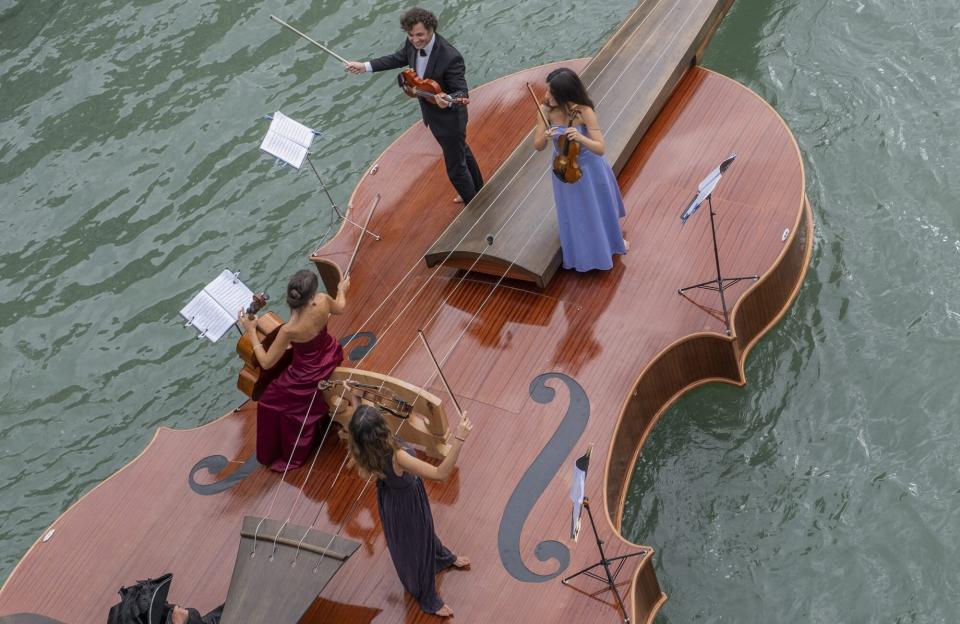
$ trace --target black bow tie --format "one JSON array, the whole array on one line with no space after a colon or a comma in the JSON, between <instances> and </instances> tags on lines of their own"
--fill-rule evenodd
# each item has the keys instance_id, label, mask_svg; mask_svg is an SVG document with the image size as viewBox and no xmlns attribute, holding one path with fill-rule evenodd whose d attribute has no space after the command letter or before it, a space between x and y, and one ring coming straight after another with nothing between
<instances>
[{"instance_id":1,"label":"black bow tie","mask_svg":"<svg viewBox=\"0 0 960 624\"><path fill-rule=\"evenodd\" d=\"M424 57L428 56L427 55L427 53L425 49L419 49L419 56Z\"/></svg>"}]
</instances>

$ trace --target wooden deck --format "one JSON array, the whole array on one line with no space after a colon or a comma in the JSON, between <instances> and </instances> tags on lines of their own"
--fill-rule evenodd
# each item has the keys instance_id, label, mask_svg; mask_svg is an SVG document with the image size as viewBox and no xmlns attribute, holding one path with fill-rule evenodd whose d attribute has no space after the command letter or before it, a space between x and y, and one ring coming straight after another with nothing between
<instances>
[{"instance_id":1,"label":"wooden deck","mask_svg":"<svg viewBox=\"0 0 960 624\"><path fill-rule=\"evenodd\" d=\"M644 0L581 72L603 124L606 142L605 156L617 174L625 166L639 142L687 70L698 58L733 0ZM497 276L507 272L512 277L545 288L560 265L560 244L552 191L551 150L535 153L530 133L425 255L428 267L439 263ZM528 97L516 104L528 119L519 118L532 131L537 111ZM537 93L544 93L545 73L530 81Z\"/></svg>"},{"instance_id":2,"label":"wooden deck","mask_svg":"<svg viewBox=\"0 0 960 624\"><path fill-rule=\"evenodd\" d=\"M435 143L421 124L410 129L378 159L377 173L363 176L351 200L351 218L362 223L376 194L383 197L370 225L384 240L363 240L354 270L348 313L330 320L337 337L367 331L345 347L352 365L401 377L448 400L415 336L423 327L451 384L476 426L450 482L428 484L438 534L451 549L472 559L473 570L441 573L437 587L460 621L618 622L609 594L591 598L596 582L577 583L584 592L560 584L560 578L596 561L597 552L588 533L576 544L569 541L571 465L591 442L595 447L587 488L610 556L637 549L616 534L623 498L637 452L662 409L684 389L711 379L742 384L742 363L750 347L785 311L803 280L812 240L801 159L793 138L776 113L749 90L722 76L697 68L689 71L619 175L628 214L623 225L632 250L605 273L559 273L544 291L442 267L426 268L422 257L457 214ZM161 430L140 456L77 502L53 524L53 539L33 545L0 591L0 614L35 613L71 623L102 623L120 585L173 571L170 600L205 610L225 600L244 515L269 516L336 532L362 543L302 622L432 622L401 589L382 536L373 492L351 473L332 483L346 450L332 439L321 450L302 497L297 493L309 474L303 467L281 484L277 475L250 463L254 447L255 407L250 405L194 431ZM523 83L544 76L546 67L516 74L473 90L469 134L482 168L493 172L530 128ZM701 178L732 150L739 156L716 191L720 253L726 271L762 275L757 284L740 284L728 291L735 333L725 337L716 294L698 291L679 297L677 287L712 277L708 214L697 214L682 228L678 216ZM650 622L664 599L653 570L652 549L622 574L635 622ZM357 231L347 226L317 254L344 265L355 247ZM229 461L209 472L194 465L217 454Z\"/></svg>"}]
</instances>

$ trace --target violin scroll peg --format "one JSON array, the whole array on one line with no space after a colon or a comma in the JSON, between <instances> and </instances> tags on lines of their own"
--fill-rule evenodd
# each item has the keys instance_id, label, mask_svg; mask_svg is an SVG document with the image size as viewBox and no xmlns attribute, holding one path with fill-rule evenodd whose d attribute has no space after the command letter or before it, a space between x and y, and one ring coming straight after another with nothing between
<instances>
[{"instance_id":1,"label":"violin scroll peg","mask_svg":"<svg viewBox=\"0 0 960 624\"><path fill-rule=\"evenodd\" d=\"M264 292L260 292L253 294L252 301L246 310L246 312L248 319L253 320L258 312L264 307L265 307L270 296Z\"/></svg>"}]
</instances>

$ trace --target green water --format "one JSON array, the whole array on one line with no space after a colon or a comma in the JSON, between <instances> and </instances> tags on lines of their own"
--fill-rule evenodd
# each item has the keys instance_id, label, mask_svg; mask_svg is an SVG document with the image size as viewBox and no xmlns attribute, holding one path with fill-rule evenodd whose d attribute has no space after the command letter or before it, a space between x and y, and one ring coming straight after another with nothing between
<instances>
[{"instance_id":1,"label":"green water","mask_svg":"<svg viewBox=\"0 0 960 624\"><path fill-rule=\"evenodd\" d=\"M633 482L624 528L630 537L658 549L658 575L671 598L661 613L662 622L955 622L958 618L958 468L952 460L960 443L956 382L960 295L951 276L960 256L960 222L957 143L960 138L960 12L954 0L786 1L737 0L705 57L705 64L748 85L774 105L794 131L804 155L817 230L813 260L804 289L782 323L750 354L746 389L712 386L693 391L666 414L649 441ZM313 156L342 207L363 168L418 116L388 78L353 77L267 19L271 13L289 18L351 59L391 50L401 41L396 19L406 5L396 2L232 2L0 0L0 328L0 493L0 578L5 578L31 543L68 505L139 453L159 426L188 428L213 420L239 402L231 347L192 340L176 312L216 271L229 266L255 286L281 283L329 233L332 211L309 174L279 169L256 148L267 127L263 115L277 110L324 131ZM592 54L634 6L633 0L563 3L486 1L435 3L442 30L467 56L469 82L474 85L531 65Z\"/></svg>"}]
</instances>

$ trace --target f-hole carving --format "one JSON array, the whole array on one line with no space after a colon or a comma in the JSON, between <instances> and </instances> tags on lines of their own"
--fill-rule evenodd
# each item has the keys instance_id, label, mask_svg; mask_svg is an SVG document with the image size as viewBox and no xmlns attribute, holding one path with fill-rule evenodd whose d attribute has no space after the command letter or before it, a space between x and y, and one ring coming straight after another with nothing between
<instances>
[{"instance_id":1,"label":"f-hole carving","mask_svg":"<svg viewBox=\"0 0 960 624\"><path fill-rule=\"evenodd\" d=\"M570 398L566 413L553 435L519 481L506 505L499 528L498 545L502 564L513 577L523 582L546 582L560 575L569 566L570 552L566 546L555 540L540 541L534 550L535 556L542 562L557 561L558 565L554 572L544 575L533 572L525 565L520 548L520 540L524 524L537 501L562 466L584 431L588 422L590 409L588 397L582 387L572 378L560 373L545 373L535 378L531 383L529 389L530 396L537 402L543 404L551 403L555 397L555 390L547 385L547 381L552 379L561 381L567 386Z\"/></svg>"}]
</instances>

